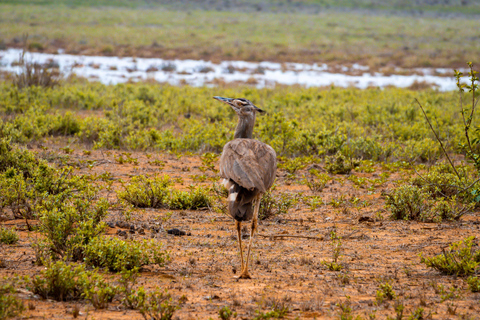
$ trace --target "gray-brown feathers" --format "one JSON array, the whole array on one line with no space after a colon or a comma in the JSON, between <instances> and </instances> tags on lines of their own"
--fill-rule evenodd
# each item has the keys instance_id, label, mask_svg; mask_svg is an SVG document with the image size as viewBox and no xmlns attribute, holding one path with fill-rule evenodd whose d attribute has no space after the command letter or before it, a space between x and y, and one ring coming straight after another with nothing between
<instances>
[{"instance_id":1,"label":"gray-brown feathers","mask_svg":"<svg viewBox=\"0 0 480 320\"><path fill-rule=\"evenodd\" d=\"M238 221L243 221L252 219L253 213L253 201L258 198L257 196L264 193L272 186L276 176L276 170L277 168L275 151L268 145L259 141L252 139L254 124L255 126L256 113L266 113L263 110L257 107L249 100L242 98L227 98L215 96L215 99L227 104L238 114L238 121L233 140L227 143L224 147L222 155L220 159L220 174L225 180L225 185L229 191L228 204L229 202L229 212L232 217Z\"/></svg>"},{"instance_id":2,"label":"gray-brown feathers","mask_svg":"<svg viewBox=\"0 0 480 320\"><path fill-rule=\"evenodd\" d=\"M225 179L232 182L228 185L229 191L229 211L233 218L239 221L250 220L253 213L252 201L258 193L265 193L272 186L275 179L277 166L275 151L269 146L259 141L252 139L234 139L225 145L220 160L220 175Z\"/></svg>"}]
</instances>

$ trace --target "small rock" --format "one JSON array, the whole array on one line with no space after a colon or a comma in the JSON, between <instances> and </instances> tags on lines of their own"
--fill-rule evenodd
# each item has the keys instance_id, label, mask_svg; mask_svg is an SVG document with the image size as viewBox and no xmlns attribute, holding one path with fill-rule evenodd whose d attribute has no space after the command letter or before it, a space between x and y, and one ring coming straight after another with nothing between
<instances>
[{"instance_id":1,"label":"small rock","mask_svg":"<svg viewBox=\"0 0 480 320\"><path fill-rule=\"evenodd\" d=\"M127 232L123 230L117 230L117 233L115 233L119 236L123 237L127 237Z\"/></svg>"},{"instance_id":2,"label":"small rock","mask_svg":"<svg viewBox=\"0 0 480 320\"><path fill-rule=\"evenodd\" d=\"M173 229L167 230L167 231L168 234L172 234L176 236L182 236L186 235L186 232L175 228Z\"/></svg>"},{"instance_id":3,"label":"small rock","mask_svg":"<svg viewBox=\"0 0 480 320\"><path fill-rule=\"evenodd\" d=\"M372 217L366 216L362 216L357 220L361 223L362 222L374 222L374 219Z\"/></svg>"},{"instance_id":4,"label":"small rock","mask_svg":"<svg viewBox=\"0 0 480 320\"><path fill-rule=\"evenodd\" d=\"M138 233L142 235L146 234L145 233L145 232L144 228L140 228L139 230L138 228Z\"/></svg>"},{"instance_id":5,"label":"small rock","mask_svg":"<svg viewBox=\"0 0 480 320\"><path fill-rule=\"evenodd\" d=\"M106 223L108 227L113 228L115 228L115 223L113 222L108 222Z\"/></svg>"},{"instance_id":6,"label":"small rock","mask_svg":"<svg viewBox=\"0 0 480 320\"><path fill-rule=\"evenodd\" d=\"M129 228L130 226L127 222L123 221L117 221L116 224L117 227L122 228Z\"/></svg>"}]
</instances>

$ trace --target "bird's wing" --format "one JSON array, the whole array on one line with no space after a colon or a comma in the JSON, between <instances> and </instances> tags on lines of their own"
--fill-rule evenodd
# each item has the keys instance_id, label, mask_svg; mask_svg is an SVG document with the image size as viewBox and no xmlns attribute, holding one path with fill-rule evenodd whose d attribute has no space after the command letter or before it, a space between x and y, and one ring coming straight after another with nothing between
<instances>
[{"instance_id":1,"label":"bird's wing","mask_svg":"<svg viewBox=\"0 0 480 320\"><path fill-rule=\"evenodd\" d=\"M262 192L266 192L273 184L276 174L276 155L274 150L269 146L259 141L251 139L235 139L224 146L223 152L220 161L220 174L223 178L230 179L234 181L241 186L252 191L255 188Z\"/></svg>"}]
</instances>

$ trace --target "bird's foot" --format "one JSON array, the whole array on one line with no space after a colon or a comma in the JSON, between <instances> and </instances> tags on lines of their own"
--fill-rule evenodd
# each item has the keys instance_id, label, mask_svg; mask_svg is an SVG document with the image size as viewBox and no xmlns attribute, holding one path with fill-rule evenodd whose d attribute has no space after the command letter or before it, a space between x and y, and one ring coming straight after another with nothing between
<instances>
[{"instance_id":1,"label":"bird's foot","mask_svg":"<svg viewBox=\"0 0 480 320\"><path fill-rule=\"evenodd\" d=\"M236 279L251 279L251 277L248 272L242 272L238 278Z\"/></svg>"}]
</instances>

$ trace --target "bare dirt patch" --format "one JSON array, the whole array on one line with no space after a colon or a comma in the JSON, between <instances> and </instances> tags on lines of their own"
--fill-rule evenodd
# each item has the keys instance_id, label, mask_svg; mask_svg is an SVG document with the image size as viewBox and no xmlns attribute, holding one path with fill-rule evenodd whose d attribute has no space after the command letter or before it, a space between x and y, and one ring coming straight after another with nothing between
<instances>
[{"instance_id":1,"label":"bare dirt patch","mask_svg":"<svg viewBox=\"0 0 480 320\"><path fill-rule=\"evenodd\" d=\"M392 173L387 182L372 190L357 187L342 175L337 175L319 195L324 203L313 210L300 200L287 214L261 221L254 244L250 272L254 279L237 281L234 276L239 274L240 261L234 223L228 215L210 210L178 210L154 209L134 210L131 220L125 220L122 210L112 210L106 220L112 226L107 233L113 236L137 239L156 238L171 252L172 262L162 268L149 266L142 269L138 283L149 289L166 288L175 297L185 296L187 300L174 317L181 319L199 319L218 318L218 310L225 305L236 311L239 319L252 319L271 308L272 304L284 304L290 310L285 318L316 319L340 318L342 307L349 306L352 315L360 315L364 318L394 316L394 302L389 300L379 303L375 296L380 284L390 283L398 298L405 306L404 316L409 316L419 308L424 308L424 318L442 319L462 317L474 320L480 312L479 295L469 291L464 279L440 274L421 264L418 254L422 252L428 256L438 253L452 242L479 234L480 218L478 210L457 222L432 224L404 221L389 221L381 192L392 186L393 181L410 172ZM173 178L181 178L184 183L176 183L175 187L184 190L191 184L211 185L216 174L211 171L200 171L201 157L195 156L134 152L129 157L137 159L138 164L126 163L120 164L114 159L122 152L93 150L86 155L78 145L72 154L66 155L57 144L44 144L44 150L33 147L43 156L50 154L50 160L55 162L62 156L71 164L77 166L79 174L93 174L112 173L114 190L122 190L121 181L126 183L134 176L141 174L167 174ZM73 310L78 307L80 311L80 318L101 319L142 319L139 312L122 309L117 301L104 310L96 310L87 302L58 302L40 299L24 288L20 288L19 295L28 307L21 318L73 319ZM19 220L3 221L4 226L15 226L19 230L20 240L16 245L2 245L0 255L6 265L0 269L0 277L31 276L37 275L43 267L34 265L35 256L31 246L39 235L25 230L25 223ZM301 182L306 169L297 172L293 180L280 170L276 182L278 191L311 196L311 191ZM333 261L331 231L341 238L341 248L339 262L343 267L341 271L329 271L321 261ZM374 178L384 171L376 165L374 173L352 173L363 177ZM175 228L185 231L185 236L170 235L166 231ZM113 203L117 201L115 192L104 191L104 195ZM441 284L454 294L446 298L438 289ZM155 159L165 162L163 169L152 164ZM115 281L119 276L112 274L108 277ZM333 205L332 199L337 200L341 205ZM201 175L206 181L198 182Z\"/></svg>"}]
</instances>

